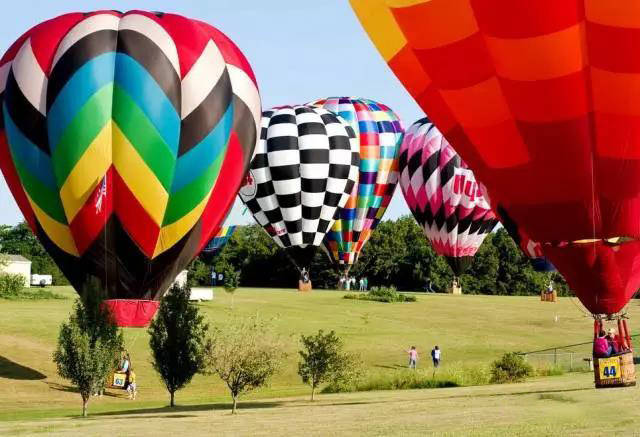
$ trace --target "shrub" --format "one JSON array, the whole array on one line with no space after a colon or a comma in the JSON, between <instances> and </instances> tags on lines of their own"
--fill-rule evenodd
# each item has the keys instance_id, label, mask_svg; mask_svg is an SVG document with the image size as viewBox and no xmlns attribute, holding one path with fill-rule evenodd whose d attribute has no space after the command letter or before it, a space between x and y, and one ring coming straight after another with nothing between
<instances>
[{"instance_id":1,"label":"shrub","mask_svg":"<svg viewBox=\"0 0 640 437\"><path fill-rule=\"evenodd\" d=\"M562 368L558 366L547 366L545 367L540 367L535 369L535 374L538 376L560 376L564 374L565 374L565 370Z\"/></svg>"},{"instance_id":2,"label":"shrub","mask_svg":"<svg viewBox=\"0 0 640 437\"><path fill-rule=\"evenodd\" d=\"M16 274L0 273L0 298L8 298L6 299L16 298L20 295L25 283L24 277L20 275Z\"/></svg>"},{"instance_id":3,"label":"shrub","mask_svg":"<svg viewBox=\"0 0 640 437\"><path fill-rule=\"evenodd\" d=\"M417 300L415 296L398 293L395 287L390 286L388 287L372 287L370 291L366 293L351 293L343 296L347 299L365 300L389 303L398 302L416 302Z\"/></svg>"},{"instance_id":4,"label":"shrub","mask_svg":"<svg viewBox=\"0 0 640 437\"><path fill-rule=\"evenodd\" d=\"M511 352L503 355L501 359L497 360L492 363L491 374L491 383L498 383L519 382L523 381L528 377L533 376L534 372L532 366L526 362L523 356L517 353Z\"/></svg>"}]
</instances>

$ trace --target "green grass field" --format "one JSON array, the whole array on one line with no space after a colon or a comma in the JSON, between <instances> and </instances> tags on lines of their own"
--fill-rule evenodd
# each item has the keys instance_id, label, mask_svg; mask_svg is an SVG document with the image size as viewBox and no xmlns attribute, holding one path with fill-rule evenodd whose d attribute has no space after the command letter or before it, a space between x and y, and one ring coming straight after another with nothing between
<instances>
[{"instance_id":1,"label":"green grass field","mask_svg":"<svg viewBox=\"0 0 640 437\"><path fill-rule=\"evenodd\" d=\"M214 301L199 304L211 324L224 323L232 312L272 319L289 350L288 363L270 386L252 394L241 403L238 417L229 417L227 391L216 377L197 376L187 388L177 393L177 409L167 409L167 394L149 363L148 335L144 329L125 329L125 337L139 381L139 398L133 402L125 399L122 391L111 390L103 399L92 398L89 407L90 419L79 419L81 398L57 375L51 359L60 323L68 317L75 295L68 287L55 290L69 298L65 300L22 301L0 301L0 435L46 433L102 435L142 435L184 431L221 434L367 434L380 435L437 432L492 435L576 433L584 436L636 431L640 413L636 407L639 391L635 388L594 391L589 373L572 373L557 377L537 378L523 384L326 395L312 405L307 400L308 388L302 385L296 372L299 334L332 329L344 338L347 349L361 353L369 373L384 375L405 371L406 349L415 344L424 359L418 365L430 369L429 350L437 343L443 351L443 370L465 366L487 366L504 352L534 350L589 341L592 323L573 299L561 298L558 303L541 303L537 297L514 297L419 295L417 303L389 304L341 299L344 293L320 291L306 294L283 290L239 289L233 297L217 290ZM588 346L574 356L574 367L584 366L581 357L588 354ZM638 306L633 302L628 309L633 321L639 319ZM553 358L547 355L545 363L551 363Z\"/></svg>"}]
</instances>

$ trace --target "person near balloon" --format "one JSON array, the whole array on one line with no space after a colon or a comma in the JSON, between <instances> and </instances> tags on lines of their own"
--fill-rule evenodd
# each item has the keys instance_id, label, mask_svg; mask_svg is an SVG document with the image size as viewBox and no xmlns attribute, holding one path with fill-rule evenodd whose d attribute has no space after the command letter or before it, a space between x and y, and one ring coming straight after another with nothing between
<instances>
[{"instance_id":1,"label":"person near balloon","mask_svg":"<svg viewBox=\"0 0 640 437\"><path fill-rule=\"evenodd\" d=\"M351 287L351 279L347 276L345 276L345 289L346 291L350 291Z\"/></svg>"},{"instance_id":2,"label":"person near balloon","mask_svg":"<svg viewBox=\"0 0 640 437\"><path fill-rule=\"evenodd\" d=\"M304 266L300 274L300 280L305 284L309 282L309 274Z\"/></svg>"},{"instance_id":3,"label":"person near balloon","mask_svg":"<svg viewBox=\"0 0 640 437\"><path fill-rule=\"evenodd\" d=\"M594 341L594 353L596 357L602 358L609 357L612 352L612 348L607 339L606 334L604 330L600 330L597 337Z\"/></svg>"},{"instance_id":4,"label":"person near balloon","mask_svg":"<svg viewBox=\"0 0 640 437\"><path fill-rule=\"evenodd\" d=\"M415 346L411 346L411 347L407 352L409 356L409 363L408 367L411 369L416 369L417 365L418 355L418 353Z\"/></svg>"},{"instance_id":5,"label":"person near balloon","mask_svg":"<svg viewBox=\"0 0 640 437\"><path fill-rule=\"evenodd\" d=\"M609 355L613 355L618 353L621 351L620 344L620 339L617 334L615 329L614 328L610 328L607 332L606 338L608 345L611 351Z\"/></svg>"},{"instance_id":6,"label":"person near balloon","mask_svg":"<svg viewBox=\"0 0 640 437\"><path fill-rule=\"evenodd\" d=\"M368 278L366 277L364 277L364 291L367 291L368 289Z\"/></svg>"},{"instance_id":7,"label":"person near balloon","mask_svg":"<svg viewBox=\"0 0 640 437\"><path fill-rule=\"evenodd\" d=\"M359 281L359 291L364 291L364 278L360 278Z\"/></svg>"},{"instance_id":8,"label":"person near balloon","mask_svg":"<svg viewBox=\"0 0 640 437\"><path fill-rule=\"evenodd\" d=\"M127 375L128 384L126 389L128 394L128 398L132 400L135 400L137 393L137 388L136 375L133 369L134 368L129 368L129 372L128 370Z\"/></svg>"},{"instance_id":9,"label":"person near balloon","mask_svg":"<svg viewBox=\"0 0 640 437\"><path fill-rule=\"evenodd\" d=\"M431 353L434 369L439 367L440 362L441 358L441 351L438 345L437 345L432 349Z\"/></svg>"},{"instance_id":10,"label":"person near balloon","mask_svg":"<svg viewBox=\"0 0 640 437\"><path fill-rule=\"evenodd\" d=\"M355 291L356 281L355 277L352 277L351 280L351 285Z\"/></svg>"}]
</instances>

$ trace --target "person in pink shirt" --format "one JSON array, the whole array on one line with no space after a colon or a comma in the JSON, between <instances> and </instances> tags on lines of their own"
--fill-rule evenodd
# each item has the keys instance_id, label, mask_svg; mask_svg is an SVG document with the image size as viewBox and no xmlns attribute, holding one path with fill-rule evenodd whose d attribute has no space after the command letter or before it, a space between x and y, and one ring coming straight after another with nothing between
<instances>
[{"instance_id":1,"label":"person in pink shirt","mask_svg":"<svg viewBox=\"0 0 640 437\"><path fill-rule=\"evenodd\" d=\"M411 349L406 352L409 354L409 368L416 369L418 357L418 353L415 347L416 346L411 346Z\"/></svg>"},{"instance_id":2,"label":"person in pink shirt","mask_svg":"<svg viewBox=\"0 0 640 437\"><path fill-rule=\"evenodd\" d=\"M604 330L601 330L598 335L598 336L594 341L594 352L595 356L601 358L608 357L611 355L612 349L606 337Z\"/></svg>"}]
</instances>

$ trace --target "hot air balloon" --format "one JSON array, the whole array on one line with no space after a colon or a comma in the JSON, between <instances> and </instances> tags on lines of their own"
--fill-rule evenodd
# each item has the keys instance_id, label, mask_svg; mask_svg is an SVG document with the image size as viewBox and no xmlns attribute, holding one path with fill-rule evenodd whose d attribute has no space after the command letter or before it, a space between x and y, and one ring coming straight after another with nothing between
<instances>
[{"instance_id":1,"label":"hot air balloon","mask_svg":"<svg viewBox=\"0 0 640 437\"><path fill-rule=\"evenodd\" d=\"M325 250L333 262L347 273L349 269L356 261L360 252L386 211L395 190L398 176L397 167L397 158L404 131L398 116L386 105L368 99L345 97L332 97L308 103L308 105L320 106L342 117L354 130L359 140L360 163L359 180L344 207L339 211L338 216L331 229L327 234L323 243Z\"/></svg>"},{"instance_id":2,"label":"hot air balloon","mask_svg":"<svg viewBox=\"0 0 640 437\"><path fill-rule=\"evenodd\" d=\"M220 253L231 237L235 231L237 226L224 226L220 228L213 238L207 245L203 250L203 252L212 254L214 256Z\"/></svg>"},{"instance_id":3,"label":"hot air balloon","mask_svg":"<svg viewBox=\"0 0 640 437\"><path fill-rule=\"evenodd\" d=\"M454 292L460 292L457 279L471 263L473 257L486 237L494 228L498 221L485 198L482 185L477 182L473 173L429 119L424 118L414 123L408 130L400 149L399 167L400 171L400 184L406 201L416 220L420 225L436 253L445 257L454 274Z\"/></svg>"},{"instance_id":4,"label":"hot air balloon","mask_svg":"<svg viewBox=\"0 0 640 437\"><path fill-rule=\"evenodd\" d=\"M231 40L210 25L178 15L137 11L126 12L103 11L88 13L69 13L36 25L13 44L0 61L0 98L3 114L0 124L0 168L28 224L79 294L103 292L119 326L142 326L149 322L162 295L180 271L199 253L219 228L239 188L250 161L258 133L260 103L255 78L245 57ZM102 290L87 290L87 284L99 281Z\"/></svg>"},{"instance_id":5,"label":"hot air balloon","mask_svg":"<svg viewBox=\"0 0 640 437\"><path fill-rule=\"evenodd\" d=\"M348 123L328 110L318 107L304 105L279 107L263 112L260 137L245 185L240 190L240 196L257 221L268 233L279 246L287 249L287 253L307 283L310 264L316 250L333 224L338 209L344 206L358 179L359 147L357 136Z\"/></svg>"},{"instance_id":6,"label":"hot air balloon","mask_svg":"<svg viewBox=\"0 0 640 437\"><path fill-rule=\"evenodd\" d=\"M596 317L596 331L604 319L616 317L640 286L640 134L640 100L632 97L640 85L640 66L636 46L640 17L636 3L541 0L524 2L487 0L433 1L350 0L359 18L386 61L404 85L487 187L494 207L508 215L500 217L507 226L508 219L543 248L544 253L564 276L583 304ZM621 380L619 371L614 376L596 374L597 385L621 385L636 379L628 372ZM630 347L624 322L619 331ZM633 359L627 353L620 363Z\"/></svg>"}]
</instances>

